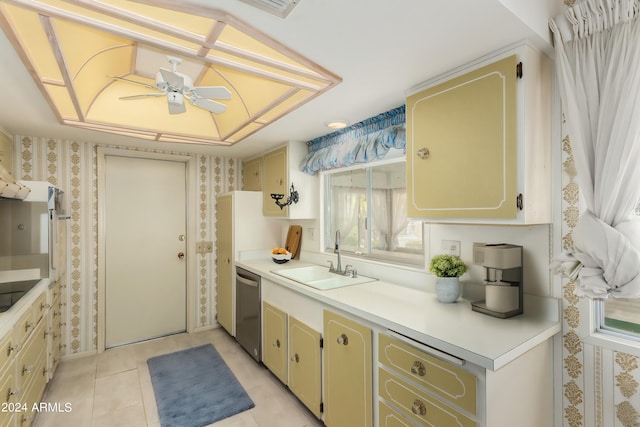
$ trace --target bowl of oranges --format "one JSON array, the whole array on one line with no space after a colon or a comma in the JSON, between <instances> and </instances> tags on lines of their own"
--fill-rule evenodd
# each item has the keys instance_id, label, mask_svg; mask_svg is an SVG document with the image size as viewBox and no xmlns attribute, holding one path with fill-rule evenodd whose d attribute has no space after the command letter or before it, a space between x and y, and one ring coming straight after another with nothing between
<instances>
[{"instance_id":1,"label":"bowl of oranges","mask_svg":"<svg viewBox=\"0 0 640 427\"><path fill-rule=\"evenodd\" d=\"M291 259L292 254L285 249L286 248L275 247L272 251L272 258L275 263L279 264L283 264L287 262Z\"/></svg>"}]
</instances>

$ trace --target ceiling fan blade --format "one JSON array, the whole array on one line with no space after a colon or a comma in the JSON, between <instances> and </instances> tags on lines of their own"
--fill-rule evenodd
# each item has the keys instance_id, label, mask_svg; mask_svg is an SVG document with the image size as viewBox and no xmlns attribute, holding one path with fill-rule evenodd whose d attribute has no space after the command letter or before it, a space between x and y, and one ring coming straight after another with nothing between
<instances>
[{"instance_id":1,"label":"ceiling fan blade","mask_svg":"<svg viewBox=\"0 0 640 427\"><path fill-rule=\"evenodd\" d=\"M158 97L163 96L166 94L164 93L150 93L148 94L144 94L128 96L120 97L119 99L125 100L134 99L139 99L149 97Z\"/></svg>"},{"instance_id":2,"label":"ceiling fan blade","mask_svg":"<svg viewBox=\"0 0 640 427\"><path fill-rule=\"evenodd\" d=\"M191 104L207 110L213 113L219 114L227 110L227 106L221 103L208 99L191 97L190 102Z\"/></svg>"},{"instance_id":3,"label":"ceiling fan blade","mask_svg":"<svg viewBox=\"0 0 640 427\"><path fill-rule=\"evenodd\" d=\"M122 77L110 75L107 75L107 77L136 84L152 89L158 89L157 87L152 85L141 82L134 80Z\"/></svg>"},{"instance_id":4,"label":"ceiling fan blade","mask_svg":"<svg viewBox=\"0 0 640 427\"><path fill-rule=\"evenodd\" d=\"M181 91L184 87L184 81L183 77L171 71L166 69L160 68L159 72L160 72L164 81L169 84L172 89Z\"/></svg>"},{"instance_id":5,"label":"ceiling fan blade","mask_svg":"<svg viewBox=\"0 0 640 427\"><path fill-rule=\"evenodd\" d=\"M197 97L204 98L227 99L231 99L231 93L226 87L222 86L199 86L191 88L190 92Z\"/></svg>"}]
</instances>

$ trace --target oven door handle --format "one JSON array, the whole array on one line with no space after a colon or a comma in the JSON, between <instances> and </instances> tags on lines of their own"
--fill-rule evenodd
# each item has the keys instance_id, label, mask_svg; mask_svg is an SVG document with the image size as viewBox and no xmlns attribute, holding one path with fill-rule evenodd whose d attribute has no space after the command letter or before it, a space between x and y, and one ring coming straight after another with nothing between
<instances>
[{"instance_id":1,"label":"oven door handle","mask_svg":"<svg viewBox=\"0 0 640 427\"><path fill-rule=\"evenodd\" d=\"M236 275L236 280L245 285L253 287L258 287L258 282L256 281L251 280L239 275Z\"/></svg>"}]
</instances>

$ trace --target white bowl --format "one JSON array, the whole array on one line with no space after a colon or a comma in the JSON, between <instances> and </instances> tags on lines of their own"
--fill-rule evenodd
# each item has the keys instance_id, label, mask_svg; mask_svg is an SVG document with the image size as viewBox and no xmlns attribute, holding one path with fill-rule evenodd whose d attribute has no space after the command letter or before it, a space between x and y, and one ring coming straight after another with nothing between
<instances>
[{"instance_id":1,"label":"white bowl","mask_svg":"<svg viewBox=\"0 0 640 427\"><path fill-rule=\"evenodd\" d=\"M291 258L292 254L288 251L287 254L272 254L272 258L275 263L282 264L288 262Z\"/></svg>"}]
</instances>

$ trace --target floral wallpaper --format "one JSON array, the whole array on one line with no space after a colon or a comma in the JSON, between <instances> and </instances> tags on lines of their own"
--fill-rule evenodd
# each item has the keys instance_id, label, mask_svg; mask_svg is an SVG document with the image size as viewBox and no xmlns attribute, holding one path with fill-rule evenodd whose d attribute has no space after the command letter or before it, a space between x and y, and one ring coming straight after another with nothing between
<instances>
[{"instance_id":1,"label":"floral wallpaper","mask_svg":"<svg viewBox=\"0 0 640 427\"><path fill-rule=\"evenodd\" d=\"M17 179L25 180L48 181L64 190L68 216L66 286L63 293L66 325L63 338L67 354L94 351L97 347L97 287L98 279L97 262L98 229L97 192L97 143L24 136L14 136L14 172ZM198 195L197 206L191 206L197 214L197 225L198 239L215 242L215 199L217 194L240 189L241 179L241 168L238 160L219 156L187 154L194 157L198 168L197 175ZM197 328L209 327L215 323L215 254L197 254L196 286L198 305ZM170 154L186 154L174 151ZM135 149L124 147L114 147L124 149ZM158 151L138 149L138 151Z\"/></svg>"},{"instance_id":2,"label":"floral wallpaper","mask_svg":"<svg viewBox=\"0 0 640 427\"><path fill-rule=\"evenodd\" d=\"M577 329L590 320L591 312L589 301L578 298L574 293L575 285L574 281L565 281L562 290L563 333L562 340L563 393L562 411L563 425L570 427L592 426L599 427L629 427L640 426L640 373L638 357L622 352L612 350L582 342ZM573 160L570 136L564 133L562 140L562 164L563 168L562 199L562 250L572 247L572 231L576 224L580 213L578 186L575 181L576 172Z\"/></svg>"}]
</instances>

